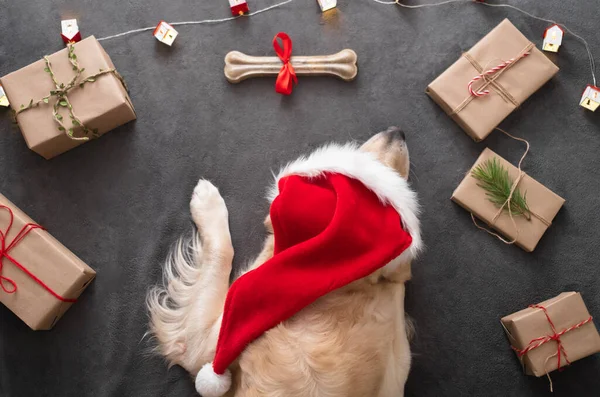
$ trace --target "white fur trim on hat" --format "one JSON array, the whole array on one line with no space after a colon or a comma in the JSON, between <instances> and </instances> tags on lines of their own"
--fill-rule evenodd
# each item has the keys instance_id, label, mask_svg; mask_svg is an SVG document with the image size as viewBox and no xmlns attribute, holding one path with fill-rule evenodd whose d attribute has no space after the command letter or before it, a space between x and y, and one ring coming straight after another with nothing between
<instances>
[{"instance_id":1,"label":"white fur trim on hat","mask_svg":"<svg viewBox=\"0 0 600 397\"><path fill-rule=\"evenodd\" d=\"M203 366L196 377L195 386L198 393L203 397L221 397L227 393L231 386L232 380L230 371L227 369L223 375L215 374L212 363L208 363Z\"/></svg>"},{"instance_id":2,"label":"white fur trim on hat","mask_svg":"<svg viewBox=\"0 0 600 397\"><path fill-rule=\"evenodd\" d=\"M378 161L371 153L361 151L357 144L350 143L345 145L332 144L319 148L307 157L302 157L284 167L275 178L275 183L268 192L268 199L272 202L279 193L277 183L281 178L291 175L298 175L310 177L316 177L326 172L342 174L360 181L369 189L374 192L382 203L392 205L399 214L402 220L404 229L412 236L412 245L397 258L396 263L415 258L423 247L418 216L420 211L416 193L410 187L407 181L391 168Z\"/></svg>"}]
</instances>

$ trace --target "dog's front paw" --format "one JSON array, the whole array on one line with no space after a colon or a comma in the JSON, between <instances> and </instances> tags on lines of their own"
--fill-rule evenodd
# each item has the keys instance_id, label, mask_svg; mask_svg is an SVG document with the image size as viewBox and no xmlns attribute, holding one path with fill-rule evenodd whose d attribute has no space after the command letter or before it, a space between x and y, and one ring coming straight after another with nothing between
<instances>
[{"instance_id":1,"label":"dog's front paw","mask_svg":"<svg viewBox=\"0 0 600 397\"><path fill-rule=\"evenodd\" d=\"M198 228L202 231L207 231L223 227L228 228L228 212L224 201L217 188L210 182L206 180L200 180L194 189L190 205L191 214L194 221Z\"/></svg>"}]
</instances>

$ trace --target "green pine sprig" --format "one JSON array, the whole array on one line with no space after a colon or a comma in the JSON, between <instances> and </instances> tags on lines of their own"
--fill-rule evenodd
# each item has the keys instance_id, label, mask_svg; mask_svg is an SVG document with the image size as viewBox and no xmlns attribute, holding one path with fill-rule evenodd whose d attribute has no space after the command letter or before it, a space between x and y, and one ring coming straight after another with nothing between
<instances>
[{"instance_id":1,"label":"green pine sprig","mask_svg":"<svg viewBox=\"0 0 600 397\"><path fill-rule=\"evenodd\" d=\"M498 208L503 207L503 210L508 211L508 204L505 204L509 197L514 181L510 177L506 168L502 166L496 158L491 158L481 163L471 171L471 175L478 181L477 185L485 190L489 201L495 204ZM524 216L527 220L531 220L531 213L528 206L526 198L526 192L522 194L517 187L513 193L510 203L510 209L512 214L519 216Z\"/></svg>"}]
</instances>

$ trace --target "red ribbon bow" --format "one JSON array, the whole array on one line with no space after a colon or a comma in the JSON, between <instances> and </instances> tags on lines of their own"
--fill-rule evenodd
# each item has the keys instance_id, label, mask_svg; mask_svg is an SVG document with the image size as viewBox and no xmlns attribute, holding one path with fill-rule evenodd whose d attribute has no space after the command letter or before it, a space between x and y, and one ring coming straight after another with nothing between
<instances>
[{"instance_id":1,"label":"red ribbon bow","mask_svg":"<svg viewBox=\"0 0 600 397\"><path fill-rule=\"evenodd\" d=\"M528 345L523 350L512 347L517 353L519 357L522 357L532 350L538 348L551 341L555 341L557 344L557 362L558 360L557 369L561 370L561 358L563 355L567 365L571 365L561 340L561 337L565 334L581 327L584 325L593 321L592 316L585 320L570 327L558 332L545 307L540 305L531 305L528 307L539 309L543 311L551 327L553 334L532 339Z\"/></svg>"},{"instance_id":2,"label":"red ribbon bow","mask_svg":"<svg viewBox=\"0 0 600 397\"><path fill-rule=\"evenodd\" d=\"M23 227L10 243L6 244L7 237L12 227L14 219L14 215L11 209L4 205L0 205L0 210L3 209L9 212L9 221L8 226L5 231L0 230L0 286L5 293L10 294L17 292L17 285L15 281L7 277L2 275L4 257L6 258L56 298L64 302L76 302L76 299L68 299L61 296L54 291L42 281L21 264L8 254L10 250L11 250L19 243L32 231L36 229L46 230L41 226L33 223L26 223ZM10 285L9 289L6 284Z\"/></svg>"},{"instance_id":3,"label":"red ribbon bow","mask_svg":"<svg viewBox=\"0 0 600 397\"><path fill-rule=\"evenodd\" d=\"M273 46L276 53L283 63L283 65L277 77L275 88L276 92L286 95L290 95L293 88L293 83L297 84L297 77L293 67L290 62L290 59L292 51L292 42L288 35L284 32L280 32L273 38ZM282 49L277 39L281 39L284 48Z\"/></svg>"}]
</instances>

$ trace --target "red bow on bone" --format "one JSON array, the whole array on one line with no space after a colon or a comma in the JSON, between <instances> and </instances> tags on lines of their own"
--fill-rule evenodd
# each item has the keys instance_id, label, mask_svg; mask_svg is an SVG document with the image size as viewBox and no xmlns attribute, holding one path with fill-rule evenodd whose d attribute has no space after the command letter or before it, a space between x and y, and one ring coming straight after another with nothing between
<instances>
[{"instance_id":1,"label":"red bow on bone","mask_svg":"<svg viewBox=\"0 0 600 397\"><path fill-rule=\"evenodd\" d=\"M275 88L276 92L286 95L290 95L294 84L297 84L297 77L293 67L291 64L290 60L292 52L292 42L289 36L285 32L280 32L273 38L273 46L276 53L283 63L283 65L277 77ZM282 41L283 50L279 43L278 39Z\"/></svg>"}]
</instances>

